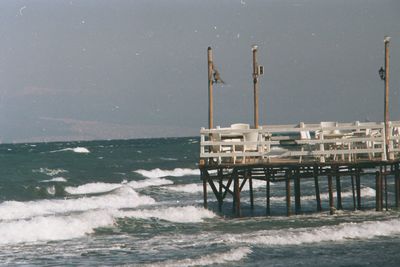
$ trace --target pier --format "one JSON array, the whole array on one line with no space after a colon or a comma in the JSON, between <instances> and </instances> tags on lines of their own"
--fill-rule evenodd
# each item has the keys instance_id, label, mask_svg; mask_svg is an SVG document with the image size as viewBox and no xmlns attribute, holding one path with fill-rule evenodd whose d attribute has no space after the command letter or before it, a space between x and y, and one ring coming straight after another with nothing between
<instances>
[{"instance_id":1,"label":"pier","mask_svg":"<svg viewBox=\"0 0 400 267\"><path fill-rule=\"evenodd\" d=\"M376 201L376 210L381 211L394 207L398 208L400 204L400 137L399 133L400 121L389 122L389 137L385 137L385 124L372 122L362 123L357 121L352 123L322 122L318 124L309 124L260 126L256 129L252 129L246 124L234 124L227 128L201 129L200 154L200 167L204 196L204 207L208 207L208 194L207 189L209 184L221 211L225 199L232 198L233 211L236 216L241 216L241 191L245 186L249 186L250 206L254 208L253 187L253 180L260 180L265 181L266 194L265 199L265 215L271 215L271 188L270 183L285 183L286 197L286 212L288 216L302 213L301 204L301 186L304 181L312 179L314 183L315 195L315 211L322 212L320 180L326 179L328 184L329 206L329 211L332 215L337 210L342 210L341 183L344 179L350 179L352 187L353 210L362 209L362 201L361 188L363 179L375 179ZM394 179L394 191L395 199L394 203L389 203L387 180ZM294 200L294 211L291 209Z\"/></svg>"},{"instance_id":2,"label":"pier","mask_svg":"<svg viewBox=\"0 0 400 267\"><path fill-rule=\"evenodd\" d=\"M301 122L289 125L260 125L258 121L258 97L259 79L263 72L263 67L257 64L257 46L252 46L253 69L252 73L254 93L254 123L251 128L249 124L241 123L232 124L228 127L213 126L213 86L221 81L219 72L214 67L212 52L210 46L207 50L208 69L209 127L200 129L200 158L199 167L203 184L204 207L208 209L208 188L210 187L221 212L226 199L232 199L232 211L236 216L241 217L241 194L244 188L248 186L250 202L250 208L254 210L254 199L253 180L265 181L265 215L271 216L271 183L283 183L285 190L286 216L303 213L301 202L301 188L305 181L313 181L315 196L315 210L319 212L323 211L321 193L328 194L328 208L331 215L344 208L342 201L342 182L346 180L351 182L352 210L363 209L361 189L366 179L375 179L375 211L387 210L400 207L400 121L389 121L389 37L385 37L385 67L379 70L379 74L384 83L384 122L347 122L325 121L315 124ZM388 179L394 180L393 192L389 192ZM320 182L327 181L326 192L322 192ZM395 196L394 202L387 197L389 193ZM294 211L292 206L294 200Z\"/></svg>"}]
</instances>

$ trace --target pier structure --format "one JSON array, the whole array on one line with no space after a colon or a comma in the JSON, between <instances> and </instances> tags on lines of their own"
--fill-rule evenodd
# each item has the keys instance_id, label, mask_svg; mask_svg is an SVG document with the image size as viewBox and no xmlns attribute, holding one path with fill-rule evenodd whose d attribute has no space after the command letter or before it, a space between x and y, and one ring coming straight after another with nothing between
<instances>
[{"instance_id":1,"label":"pier structure","mask_svg":"<svg viewBox=\"0 0 400 267\"><path fill-rule=\"evenodd\" d=\"M224 128L217 125L214 129L213 114L213 85L222 82L219 72L215 69L211 47L207 48L209 113L209 129L202 128L200 132L200 158L199 167L203 183L204 207L208 208L208 186L211 188L221 211L225 199L232 196L233 210L236 216L241 216L241 193L245 185L249 185L250 207L254 208L253 180L265 181L265 214L271 216L271 183L281 183L285 185L286 212L288 216L292 214L292 196L294 196L294 210L296 214L302 213L301 200L301 182L312 179L314 184L316 208L318 212L322 211L320 179L327 179L328 206L330 213L343 209L342 196L342 179L351 179L352 210L362 209L362 179L375 179L375 207L377 211L400 206L400 121L389 121L389 47L390 37L385 36L384 40L385 50L385 65L379 69L379 74L384 83L384 122L356 122L342 123L332 121L309 124L302 122L290 125L259 125L258 102L259 79L263 72L263 66L258 65L257 56L258 46L252 46L253 68L252 72L254 95L254 123L251 129L249 124L236 123ZM394 178L394 203L389 203L388 178Z\"/></svg>"},{"instance_id":2,"label":"pier structure","mask_svg":"<svg viewBox=\"0 0 400 267\"><path fill-rule=\"evenodd\" d=\"M227 128L201 129L200 154L200 167L204 196L204 207L208 207L208 185L212 190L221 211L225 199L232 198L233 208L235 216L241 216L241 193L244 187L248 185L250 197L250 207L254 208L253 180L260 180L265 181L266 193L265 197L265 215L271 215L271 183L284 183L286 193L286 212L288 216L302 213L301 202L301 182L312 179L314 183L315 195L315 208L318 212L322 211L320 179L327 179L330 213L343 209L341 183L345 178L351 181L353 205L352 209L357 210L362 209L362 201L361 188L362 179L375 179L376 200L375 205L377 211L394 207L398 208L400 204L400 121L388 122L389 137L385 135L386 131L385 123L365 122L355 122L351 123L323 122L316 124L277 125L261 126L257 129L252 129L246 124L234 124ZM393 204L388 202L388 179L394 179L394 190L395 200ZM294 212L292 208L292 201L294 201Z\"/></svg>"}]
</instances>

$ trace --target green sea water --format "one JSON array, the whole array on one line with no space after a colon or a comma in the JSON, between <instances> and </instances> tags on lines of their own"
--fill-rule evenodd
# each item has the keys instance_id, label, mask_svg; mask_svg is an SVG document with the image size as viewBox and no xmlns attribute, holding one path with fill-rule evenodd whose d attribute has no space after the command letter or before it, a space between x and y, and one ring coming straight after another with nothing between
<instances>
[{"instance_id":1,"label":"green sea water","mask_svg":"<svg viewBox=\"0 0 400 267\"><path fill-rule=\"evenodd\" d=\"M374 212L374 177L363 177L362 184L363 210L353 212L350 180L345 177L342 185L344 210L329 216L326 182L321 178L321 195L324 212L314 214L315 202L313 191L313 181L302 181L302 209L305 214L288 217L284 216L285 210L284 185L275 182L271 186L272 196L271 201L273 217L265 217L265 183L255 180L255 209L251 210L247 186L242 191L242 211L245 217L237 219L232 217L232 201L229 196L224 203L222 214L218 212L216 198L209 192L209 211L202 208L202 187L198 168L199 138L170 138L109 141L44 143L30 144L0 144L0 266L226 266L400 266L400 213L396 210ZM389 201L393 203L393 181L389 179Z\"/></svg>"}]
</instances>

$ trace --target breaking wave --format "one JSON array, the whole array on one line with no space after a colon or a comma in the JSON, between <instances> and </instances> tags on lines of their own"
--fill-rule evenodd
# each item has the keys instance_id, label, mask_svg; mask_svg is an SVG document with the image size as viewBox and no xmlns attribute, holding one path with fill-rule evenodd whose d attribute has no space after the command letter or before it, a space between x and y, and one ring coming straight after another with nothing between
<instances>
[{"instance_id":1,"label":"breaking wave","mask_svg":"<svg viewBox=\"0 0 400 267\"><path fill-rule=\"evenodd\" d=\"M100 193L104 193L109 192L122 187L130 187L136 189L146 188L147 187L173 184L173 182L167 179L161 178L152 178L136 181L132 181L128 182L125 180L120 183L108 183L100 182L90 183L78 186L77 187L71 186L66 187L65 190L68 193L72 195L93 194Z\"/></svg>"},{"instance_id":2,"label":"breaking wave","mask_svg":"<svg viewBox=\"0 0 400 267\"><path fill-rule=\"evenodd\" d=\"M59 150L49 151L52 153L58 152L71 151L77 153L90 153L90 152L87 148L83 147L77 147L73 148L67 148Z\"/></svg>"},{"instance_id":3,"label":"breaking wave","mask_svg":"<svg viewBox=\"0 0 400 267\"><path fill-rule=\"evenodd\" d=\"M92 210L90 205L82 207L83 211L78 213L71 214L65 211L71 211L71 208L62 209L58 206L52 207L54 212L49 216L46 211L37 209L38 206L43 205L43 201L38 201L35 212L21 216L15 216L10 220L7 219L0 222L0 245L27 242L61 240L77 238L93 233L97 227L105 227L114 225L116 218L135 218L146 219L155 218L172 222L183 223L196 223L201 222L205 219L217 216L212 212L202 208L192 206L182 207L170 207L163 209L151 209L133 210L129 211L125 210L118 210L124 205L110 205L107 207L100 205L103 209ZM28 206L35 208L33 204L28 202Z\"/></svg>"},{"instance_id":4,"label":"breaking wave","mask_svg":"<svg viewBox=\"0 0 400 267\"><path fill-rule=\"evenodd\" d=\"M139 218L143 219L156 218L172 222L183 223L196 223L201 222L205 219L210 218L214 218L216 215L212 212L206 209L193 206L187 206L183 207L172 207L156 209L149 209L130 211L125 211L120 214L120 216L125 217L132 217Z\"/></svg>"},{"instance_id":5,"label":"breaking wave","mask_svg":"<svg viewBox=\"0 0 400 267\"><path fill-rule=\"evenodd\" d=\"M137 193L130 187L122 187L110 194L101 196L97 196L73 199L68 199L44 200L24 202L12 201L5 201L0 204L0 220L8 220L25 219L37 216L52 215L100 209L108 209L131 208L143 205L155 204L155 200L147 196L142 196Z\"/></svg>"},{"instance_id":6,"label":"breaking wave","mask_svg":"<svg viewBox=\"0 0 400 267\"><path fill-rule=\"evenodd\" d=\"M56 182L67 182L67 180L63 177L56 177L51 179L45 180L39 181L43 183Z\"/></svg>"},{"instance_id":7,"label":"breaking wave","mask_svg":"<svg viewBox=\"0 0 400 267\"><path fill-rule=\"evenodd\" d=\"M181 168L176 168L172 170L163 170L159 168L154 169L150 170L145 170L141 169L134 171L137 173L149 178L160 178L169 176L174 177L179 177L191 175L200 175L200 171L199 169Z\"/></svg>"},{"instance_id":8,"label":"breaking wave","mask_svg":"<svg viewBox=\"0 0 400 267\"><path fill-rule=\"evenodd\" d=\"M353 239L369 239L381 236L385 236L400 235L400 219L391 219L393 220L381 221L369 221L358 223L344 223L333 226L325 226L313 228L285 229L280 230L258 231L254 233L235 235L228 237L226 241L234 243L242 243L260 245L297 245L310 243L329 242L335 242Z\"/></svg>"},{"instance_id":9,"label":"breaking wave","mask_svg":"<svg viewBox=\"0 0 400 267\"><path fill-rule=\"evenodd\" d=\"M82 237L88 234L93 233L95 228L109 226L114 223L114 219L112 215L106 211L92 211L81 214L62 216L42 216L14 221L10 221L0 222L0 245L26 242L49 241L59 240L63 240Z\"/></svg>"},{"instance_id":10,"label":"breaking wave","mask_svg":"<svg viewBox=\"0 0 400 267\"><path fill-rule=\"evenodd\" d=\"M102 193L107 192L114 190L123 186L123 184L107 183L99 182L95 182L97 183L90 183L82 185L76 187L70 186L66 187L65 190L68 193L73 195L86 194Z\"/></svg>"},{"instance_id":11,"label":"breaking wave","mask_svg":"<svg viewBox=\"0 0 400 267\"><path fill-rule=\"evenodd\" d=\"M169 260L142 266L158 266L173 267L178 266L176 267L183 266L207 266L219 264L224 264L236 262L241 260L245 258L252 253L251 249L247 247L241 247L232 249L227 252L223 253L216 253L210 254L195 258L190 258L178 260Z\"/></svg>"}]
</instances>

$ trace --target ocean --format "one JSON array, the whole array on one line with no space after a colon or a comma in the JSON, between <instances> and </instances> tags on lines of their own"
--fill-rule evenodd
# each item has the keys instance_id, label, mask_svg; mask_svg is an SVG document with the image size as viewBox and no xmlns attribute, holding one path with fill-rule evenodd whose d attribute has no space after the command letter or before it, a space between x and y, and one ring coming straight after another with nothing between
<instances>
[{"instance_id":1,"label":"ocean","mask_svg":"<svg viewBox=\"0 0 400 267\"><path fill-rule=\"evenodd\" d=\"M314 213L316 204L314 199L312 181L302 183L302 208L305 214L285 217L285 186L277 182L271 185L271 217L265 217L265 182L255 181L255 210L250 209L249 192L245 185L242 194L242 210L245 217L235 218L232 213L232 200L229 196L224 203L222 214L218 212L216 199L209 190L209 211L203 208L202 185L197 164L199 160L199 138L168 138L164 139L149 139L21 144L0 144L0 265L7 266L254 266L400 266L400 212L393 209L382 212L374 212L375 193L373 177L362 177L362 211L352 211L351 183L344 178L342 186L344 210L329 216L326 179L321 179L322 213ZM393 203L393 180L389 179L389 200Z\"/></svg>"}]
</instances>

